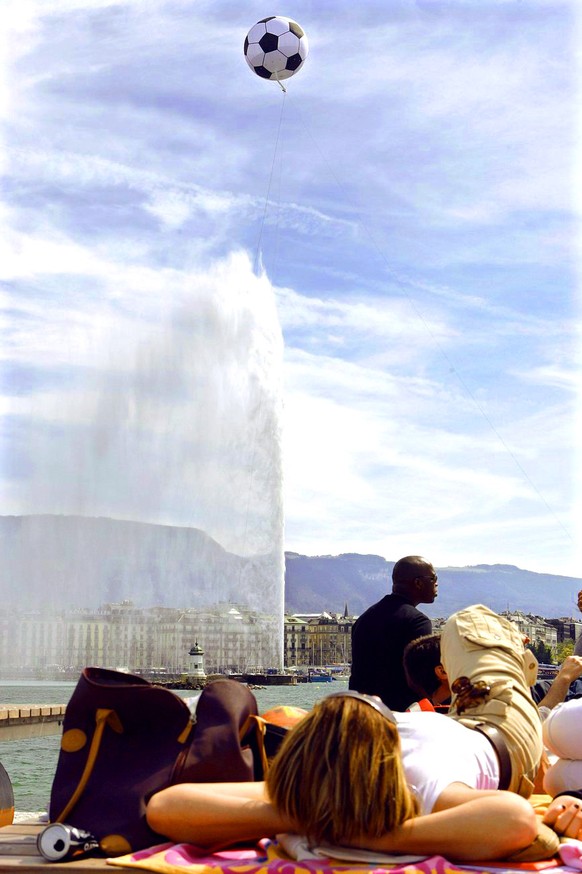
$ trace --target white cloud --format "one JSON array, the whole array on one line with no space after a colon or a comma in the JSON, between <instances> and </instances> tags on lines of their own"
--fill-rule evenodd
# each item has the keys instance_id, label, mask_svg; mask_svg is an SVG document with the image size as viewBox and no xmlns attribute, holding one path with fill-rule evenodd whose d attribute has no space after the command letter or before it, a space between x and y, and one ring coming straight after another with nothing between
<instances>
[{"instance_id":1,"label":"white cloud","mask_svg":"<svg viewBox=\"0 0 582 874\"><path fill-rule=\"evenodd\" d=\"M410 375L410 362L406 373L369 365L365 358L358 362L342 361L332 355L287 348L286 359L285 451L287 539L289 549L320 554L354 551L393 555L422 551L444 564L447 550L457 551L455 536L463 540L467 564L485 560L481 557L499 543L499 561L510 561L512 536L519 540L514 549L523 558L529 548L531 568L532 532L545 525L547 536L538 568L571 573L574 521L563 485L564 465L574 464L572 449L576 444L570 407L565 405L541 408L528 415L500 397L497 406L488 402L486 410L459 385ZM560 558L551 563L552 550L560 546ZM344 331L350 326L349 308L346 304Z\"/></svg>"},{"instance_id":2,"label":"white cloud","mask_svg":"<svg viewBox=\"0 0 582 874\"><path fill-rule=\"evenodd\" d=\"M423 7L405 2L375 6L338 3L333 12L299 0L288 11L308 29L312 54L285 97L245 69L241 46L247 27L265 13L259 4L149 0L20 0L10 5L11 36L5 47L9 78L4 130L9 160L0 259L7 285L3 353L15 384L13 395L0 400L14 420L31 425L39 468L65 470L66 455L89 420L98 422L92 447L82 459L86 509L113 500L120 514L130 515L136 495L149 518L186 520L194 491L159 485L161 474L142 462L143 484L122 498L115 482L96 485L90 467L107 472L124 451L124 427L116 434L106 420L131 423L152 458L172 431L181 465L164 469L181 482L194 482L195 454L211 451L191 435L198 420L182 398L194 390L190 371L198 368L188 341L208 330L201 357L216 377L214 356L237 356L220 327L225 308L233 307L243 336L249 336L248 309L237 307L236 294L264 288L238 250L258 253L275 283L279 315L287 338L285 471L289 548L329 551L426 552L438 563L485 560L519 562L533 569L555 558L579 573L551 510L569 525L575 496L570 471L579 441L572 420L572 394L578 383L572 287L575 139L573 53L564 36L574 7L491 3ZM82 493L63 478L62 494L43 484L43 506L72 506ZM16 507L22 483L14 478L5 489ZM219 402L228 385L212 377Z\"/></svg>"},{"instance_id":3,"label":"white cloud","mask_svg":"<svg viewBox=\"0 0 582 874\"><path fill-rule=\"evenodd\" d=\"M361 176L374 182L374 202L405 203L423 220L444 227L460 223L489 226L525 210L561 211L571 209L572 178L577 162L575 107L577 88L576 60L568 44L577 6L563 4L563 20L538 7L526 20L504 20L501 14L495 29L489 4L482 4L461 24L453 6L445 17L413 21L389 12L365 28L365 34L355 43L348 29L316 34L322 44L321 85L328 95L330 110L317 125L322 138L336 111L345 113L344 101L348 101L356 135L360 130L360 120L373 115L374 121L365 137L353 136L354 151L337 153L336 175L346 178L344 168L357 161ZM365 56L374 59L374 74L353 76ZM343 59L339 70L332 61L337 51ZM397 173L380 171L393 163L399 168ZM398 124L391 123L397 105Z\"/></svg>"},{"instance_id":4,"label":"white cloud","mask_svg":"<svg viewBox=\"0 0 582 874\"><path fill-rule=\"evenodd\" d=\"M387 344L395 337L409 336L412 344L415 338L426 338L426 326L411 307L409 301L392 297L382 298L378 297L365 301L351 300L308 298L290 289L281 289L278 296L279 310L283 325L288 329L301 328L305 329L316 328L317 335L322 331L342 329L347 333L362 339L370 335L378 335ZM427 322L430 321L432 334L443 339L451 333L441 314L427 314Z\"/></svg>"}]
</instances>

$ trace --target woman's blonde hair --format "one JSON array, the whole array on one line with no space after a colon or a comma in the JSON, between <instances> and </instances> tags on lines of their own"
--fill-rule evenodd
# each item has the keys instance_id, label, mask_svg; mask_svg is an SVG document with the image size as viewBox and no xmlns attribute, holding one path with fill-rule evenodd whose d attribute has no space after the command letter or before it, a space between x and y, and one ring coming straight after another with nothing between
<instances>
[{"instance_id":1,"label":"woman's blonde hair","mask_svg":"<svg viewBox=\"0 0 582 874\"><path fill-rule=\"evenodd\" d=\"M349 693L332 695L318 703L288 734L271 765L267 777L267 793L278 811L293 823L294 828L314 843L326 842L334 844L355 843L362 837L379 837L420 812L418 802L406 783L400 752L400 743L396 725L368 702Z\"/></svg>"}]
</instances>

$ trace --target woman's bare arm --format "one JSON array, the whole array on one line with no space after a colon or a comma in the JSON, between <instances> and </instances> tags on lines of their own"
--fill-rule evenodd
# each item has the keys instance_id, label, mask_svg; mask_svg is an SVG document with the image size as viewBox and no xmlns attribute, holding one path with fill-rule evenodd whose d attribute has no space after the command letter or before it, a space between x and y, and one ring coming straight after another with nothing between
<instances>
[{"instance_id":1,"label":"woman's bare arm","mask_svg":"<svg viewBox=\"0 0 582 874\"><path fill-rule=\"evenodd\" d=\"M153 830L173 840L189 842L208 848L227 845L240 841L252 840L290 830L290 825L277 814L266 794L264 782L245 782L241 783L192 784L188 783L174 785L152 796L148 804L146 813L148 823Z\"/></svg>"},{"instance_id":2,"label":"woman's bare arm","mask_svg":"<svg viewBox=\"0 0 582 874\"><path fill-rule=\"evenodd\" d=\"M461 784L452 784L439 797L436 812L410 819L387 835L376 839L364 838L357 842L357 846L376 851L443 855L452 860L463 861L476 861L490 859L501 859L529 845L535 839L538 829L535 814L530 804L515 794L496 790L490 792L475 790Z\"/></svg>"},{"instance_id":3,"label":"woman's bare arm","mask_svg":"<svg viewBox=\"0 0 582 874\"><path fill-rule=\"evenodd\" d=\"M449 859L464 861L502 858L530 844L537 834L537 821L533 810L527 801L511 793L498 791L484 792L473 790L461 784L452 784L439 796L436 812L409 820L392 832L379 838L363 837L353 845L375 851L445 855ZM236 783L232 784L178 784L154 795L147 806L148 824L157 832L177 841L187 841L203 847L225 846L239 841L256 839L286 831L293 831L293 826L278 814L267 797L263 783Z\"/></svg>"}]
</instances>

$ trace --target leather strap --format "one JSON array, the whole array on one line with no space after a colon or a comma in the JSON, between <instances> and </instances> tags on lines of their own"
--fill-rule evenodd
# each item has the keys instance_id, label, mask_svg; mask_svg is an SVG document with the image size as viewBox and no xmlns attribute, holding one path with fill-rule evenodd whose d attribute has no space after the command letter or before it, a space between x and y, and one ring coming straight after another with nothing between
<instances>
[{"instance_id":1,"label":"leather strap","mask_svg":"<svg viewBox=\"0 0 582 874\"><path fill-rule=\"evenodd\" d=\"M508 748L503 733L493 725L481 723L474 726L474 730L478 731L486 737L493 747L498 757L500 772L499 789L508 789L511 783L512 773L511 761Z\"/></svg>"},{"instance_id":2,"label":"leather strap","mask_svg":"<svg viewBox=\"0 0 582 874\"><path fill-rule=\"evenodd\" d=\"M87 757L85 767L78 784L67 804L60 814L54 818L53 822L64 822L79 800L84 791L95 766L105 728L108 724L117 734L123 733L123 726L115 710L111 709L97 708L95 716L96 726Z\"/></svg>"}]
</instances>

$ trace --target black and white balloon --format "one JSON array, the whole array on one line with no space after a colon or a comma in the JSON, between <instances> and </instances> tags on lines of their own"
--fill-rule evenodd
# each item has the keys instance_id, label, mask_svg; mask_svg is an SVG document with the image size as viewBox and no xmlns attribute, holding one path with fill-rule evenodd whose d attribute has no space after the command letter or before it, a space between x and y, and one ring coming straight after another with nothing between
<instances>
[{"instance_id":1,"label":"black and white balloon","mask_svg":"<svg viewBox=\"0 0 582 874\"><path fill-rule=\"evenodd\" d=\"M265 79L280 81L289 78L301 68L308 54L308 40L303 30L294 20L281 16L271 16L257 22L249 31L244 42L244 53L247 63L257 75Z\"/></svg>"}]
</instances>

